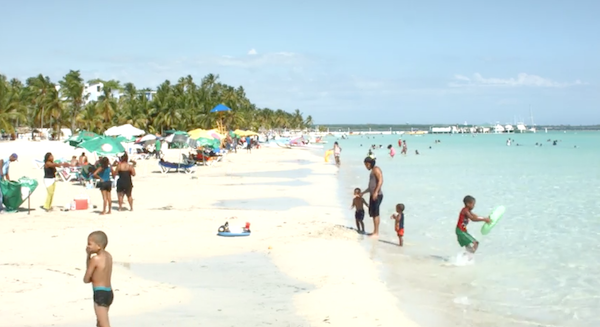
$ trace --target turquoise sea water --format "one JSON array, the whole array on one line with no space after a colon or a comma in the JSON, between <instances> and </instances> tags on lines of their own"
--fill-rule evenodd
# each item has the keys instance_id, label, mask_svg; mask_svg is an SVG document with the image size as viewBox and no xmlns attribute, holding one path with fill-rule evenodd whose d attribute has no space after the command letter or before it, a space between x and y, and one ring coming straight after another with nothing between
<instances>
[{"instance_id":1,"label":"turquoise sea water","mask_svg":"<svg viewBox=\"0 0 600 327\"><path fill-rule=\"evenodd\" d=\"M411 317L425 327L458 326L600 326L600 319L594 312L600 305L600 205L600 132L571 132L503 135L401 135L352 136L348 139L328 138L329 146L337 140L342 148L342 165L339 172L343 195L342 204L349 207L354 187L365 188L368 182L368 172L362 163L371 143L383 146L374 152L384 175L381 233L380 242L365 238L364 243L374 260L381 263L384 280ZM472 195L478 200L474 212L486 217L494 206L505 205L507 210L502 220L487 237L480 234L481 223L470 222L468 231L481 242L473 264L466 264L458 257L462 252L456 241L454 231L464 195ZM405 248L398 247L391 217L396 203L405 203ZM401 156L397 144L399 136L408 142L408 156ZM391 159L386 148L390 143L396 148L397 156ZM348 226L354 226L353 212L348 211ZM368 232L372 230L372 220L367 217L365 223ZM511 146L505 146L508 138L516 140ZM547 140L559 140L555 147Z\"/></svg>"}]
</instances>

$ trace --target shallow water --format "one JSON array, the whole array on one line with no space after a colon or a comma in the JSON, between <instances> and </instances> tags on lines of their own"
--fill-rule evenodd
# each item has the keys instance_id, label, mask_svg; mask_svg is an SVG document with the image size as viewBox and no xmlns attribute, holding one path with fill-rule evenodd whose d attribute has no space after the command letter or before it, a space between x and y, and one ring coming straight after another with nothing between
<instances>
[{"instance_id":1,"label":"shallow water","mask_svg":"<svg viewBox=\"0 0 600 327\"><path fill-rule=\"evenodd\" d=\"M353 136L345 140L338 140L342 148L342 165L339 174L344 195L341 200L344 207L351 201L353 187L367 187L368 173L362 162L371 144L383 144L382 148L375 151L377 162L384 172L381 236L381 242L364 241L374 260L382 263L384 277L390 289L414 318L425 327L458 326L600 326L600 319L592 311L600 306L600 282L597 278L600 268L600 246L597 239L600 234L600 209L596 202L600 197L600 133L589 132L549 134L479 135L443 135L403 136L408 145L408 156L401 156L397 145L398 135L369 137ZM457 255L463 253L456 242L454 230L463 199L468 193L477 199L475 211L485 217L496 205L505 205L507 209L502 221L485 237L480 234L481 224L471 222L468 231L482 243L472 265L456 266ZM390 217L396 203L405 203L405 248L399 248ZM389 143L396 148L397 156L391 159L386 148ZM367 232L372 228L372 221L367 217L365 221ZM353 215L348 214L348 226L354 226ZM508 137L515 140L512 146L505 146ZM559 140L556 147L546 140Z\"/></svg>"}]
</instances>

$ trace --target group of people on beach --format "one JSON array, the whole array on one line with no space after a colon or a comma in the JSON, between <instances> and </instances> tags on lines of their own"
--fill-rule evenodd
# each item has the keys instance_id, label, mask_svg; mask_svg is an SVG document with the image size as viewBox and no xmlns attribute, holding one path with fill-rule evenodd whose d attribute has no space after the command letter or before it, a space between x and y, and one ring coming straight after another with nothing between
<instances>
[{"instance_id":1,"label":"group of people on beach","mask_svg":"<svg viewBox=\"0 0 600 327\"><path fill-rule=\"evenodd\" d=\"M132 187L133 189L132 177L136 175L134 163L130 164L129 159L126 153L111 165L110 161L108 157L101 157L94 165L90 164L85 153L82 153L78 160L74 159L70 162L58 163L54 161L54 157L52 153L48 152L44 157L44 177L43 181L47 191L46 203L41 207L48 212L53 210L52 204L55 191L57 170L58 168L79 167L82 173L87 172L89 179L97 179L96 186L101 192L103 200L103 209L101 215L112 213L112 205L111 192L113 183L111 179L118 176L116 187L118 199L119 211L123 209L124 199L126 196L131 210L133 209Z\"/></svg>"},{"instance_id":2,"label":"group of people on beach","mask_svg":"<svg viewBox=\"0 0 600 327\"><path fill-rule=\"evenodd\" d=\"M367 188L362 192L360 188L354 188L354 196L351 208L355 208L355 218L357 231L362 234L365 234L364 219L365 213L364 206L368 208L369 215L373 220L374 227L373 231L370 235L375 238L379 237L380 214L380 208L383 198L382 188L384 180L381 168L376 165L376 159L371 156L367 156L364 160L365 168L370 171L369 178L369 182ZM468 195L463 198L463 207L460 212L455 230L457 241L461 247L465 248L467 252L472 254L476 252L479 242L467 231L467 227L470 221L479 222L491 223L490 217L481 217L473 212L476 202L474 197ZM398 245L403 247L404 225L405 214L404 216L405 205L402 202L395 205L395 211L390 218L394 220L394 230L398 237ZM363 197L366 194L370 194L368 204Z\"/></svg>"}]
</instances>

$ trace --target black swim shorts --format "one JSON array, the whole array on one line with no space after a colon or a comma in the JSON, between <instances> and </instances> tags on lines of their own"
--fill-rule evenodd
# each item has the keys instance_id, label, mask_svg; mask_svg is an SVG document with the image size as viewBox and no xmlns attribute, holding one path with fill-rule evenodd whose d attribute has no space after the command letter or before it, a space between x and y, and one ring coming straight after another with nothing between
<instances>
[{"instance_id":1,"label":"black swim shorts","mask_svg":"<svg viewBox=\"0 0 600 327\"><path fill-rule=\"evenodd\" d=\"M99 306L105 307L109 307L112 303L114 298L114 295L112 290L95 290L93 296L94 303Z\"/></svg>"},{"instance_id":2,"label":"black swim shorts","mask_svg":"<svg viewBox=\"0 0 600 327\"><path fill-rule=\"evenodd\" d=\"M376 217L380 216L380 206L383 198L383 194L379 194L376 200L373 200L372 196L369 196L369 216L372 217Z\"/></svg>"},{"instance_id":3,"label":"black swim shorts","mask_svg":"<svg viewBox=\"0 0 600 327\"><path fill-rule=\"evenodd\" d=\"M365 211L363 210L356 210L355 215L355 219L359 220L363 220L365 215Z\"/></svg>"},{"instance_id":4,"label":"black swim shorts","mask_svg":"<svg viewBox=\"0 0 600 327\"><path fill-rule=\"evenodd\" d=\"M100 181L102 182L98 182L98 188L102 191L106 191L110 192L112 188L112 182L110 181Z\"/></svg>"}]
</instances>

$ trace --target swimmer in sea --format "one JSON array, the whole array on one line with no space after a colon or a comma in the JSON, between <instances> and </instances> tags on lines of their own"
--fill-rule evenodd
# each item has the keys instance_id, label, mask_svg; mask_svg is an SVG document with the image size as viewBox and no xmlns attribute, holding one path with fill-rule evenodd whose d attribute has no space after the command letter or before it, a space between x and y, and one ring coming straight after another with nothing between
<instances>
[{"instance_id":1,"label":"swimmer in sea","mask_svg":"<svg viewBox=\"0 0 600 327\"><path fill-rule=\"evenodd\" d=\"M386 147L390 150L389 154L392 159L395 155L395 150L392 145L388 145L388 147Z\"/></svg>"}]
</instances>

